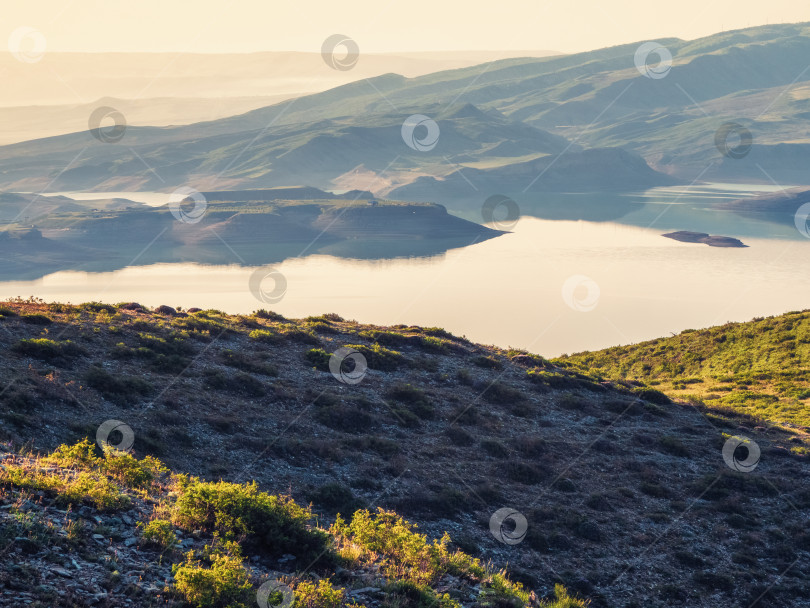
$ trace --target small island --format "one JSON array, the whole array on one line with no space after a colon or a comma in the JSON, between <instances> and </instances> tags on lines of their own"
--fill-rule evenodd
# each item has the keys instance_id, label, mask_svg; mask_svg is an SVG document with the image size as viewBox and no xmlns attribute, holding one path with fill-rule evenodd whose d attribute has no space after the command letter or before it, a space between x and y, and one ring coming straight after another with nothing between
<instances>
[{"instance_id":1,"label":"small island","mask_svg":"<svg viewBox=\"0 0 810 608\"><path fill-rule=\"evenodd\" d=\"M677 231L661 235L681 242L692 243L702 243L714 247L732 247L741 248L747 246L738 239L732 237L712 235L705 233L689 231Z\"/></svg>"}]
</instances>

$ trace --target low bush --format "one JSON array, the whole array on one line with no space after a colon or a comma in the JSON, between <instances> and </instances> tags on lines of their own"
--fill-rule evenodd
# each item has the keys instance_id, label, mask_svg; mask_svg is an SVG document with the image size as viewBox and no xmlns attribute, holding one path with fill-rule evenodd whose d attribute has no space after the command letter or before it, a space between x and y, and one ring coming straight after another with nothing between
<instances>
[{"instance_id":1,"label":"low bush","mask_svg":"<svg viewBox=\"0 0 810 608\"><path fill-rule=\"evenodd\" d=\"M321 486L308 497L313 503L317 509L330 515L343 514L351 514L362 507L362 503L354 494L350 488L337 482L333 482Z\"/></svg>"},{"instance_id":2,"label":"low bush","mask_svg":"<svg viewBox=\"0 0 810 608\"><path fill-rule=\"evenodd\" d=\"M137 338L139 346L146 348L157 354L185 356L190 355L194 353L194 348L189 342L186 334L172 331L159 336L151 333L142 332L137 334Z\"/></svg>"},{"instance_id":3,"label":"low bush","mask_svg":"<svg viewBox=\"0 0 810 608\"><path fill-rule=\"evenodd\" d=\"M249 571L245 568L241 556L220 552L210 552L202 556L197 556L193 550L186 553L184 562L173 565L172 570L175 579L174 588L187 604L196 608L246 608L255 605L255 594L250 583Z\"/></svg>"},{"instance_id":4,"label":"low bush","mask_svg":"<svg viewBox=\"0 0 810 608\"><path fill-rule=\"evenodd\" d=\"M354 350L362 354L366 360L369 368L382 371L393 371L408 360L399 352L388 349L377 344L371 346L361 345L344 345L349 349Z\"/></svg>"},{"instance_id":5,"label":"low bush","mask_svg":"<svg viewBox=\"0 0 810 608\"><path fill-rule=\"evenodd\" d=\"M321 579L316 583L308 581L304 581L295 586L294 590L295 598L295 608L340 608L343 604L345 597L345 591L341 589L336 589L327 579Z\"/></svg>"},{"instance_id":6,"label":"low bush","mask_svg":"<svg viewBox=\"0 0 810 608\"><path fill-rule=\"evenodd\" d=\"M268 344L280 344L283 340L283 336L276 332L269 329L253 329L247 336L252 340Z\"/></svg>"},{"instance_id":7,"label":"low bush","mask_svg":"<svg viewBox=\"0 0 810 608\"><path fill-rule=\"evenodd\" d=\"M263 309L259 309L252 314L257 318L269 320L275 322L286 322L287 320L285 317L277 313Z\"/></svg>"},{"instance_id":8,"label":"low bush","mask_svg":"<svg viewBox=\"0 0 810 608\"><path fill-rule=\"evenodd\" d=\"M321 371L328 372L329 371L329 362L331 358L331 354L327 352L322 348L313 348L305 353L305 360L315 368Z\"/></svg>"},{"instance_id":9,"label":"low bush","mask_svg":"<svg viewBox=\"0 0 810 608\"><path fill-rule=\"evenodd\" d=\"M499 370L503 368L503 364L498 360L491 356L478 355L472 358L471 362L475 365L482 368Z\"/></svg>"},{"instance_id":10,"label":"low bush","mask_svg":"<svg viewBox=\"0 0 810 608\"><path fill-rule=\"evenodd\" d=\"M171 520L174 524L186 529L201 529L218 534L221 538L231 541L241 540L252 548L277 557L287 553L295 555L308 563L329 551L328 536L321 530L310 528L311 512L297 505L290 497L270 495L259 490L255 482L248 484L236 484L224 482L204 482L194 478L179 478L179 488L180 495L172 510Z\"/></svg>"},{"instance_id":11,"label":"low bush","mask_svg":"<svg viewBox=\"0 0 810 608\"><path fill-rule=\"evenodd\" d=\"M255 398L263 396L267 393L267 387L259 380L252 376L244 373L228 374L219 370L205 369L202 374L206 386L212 389L226 391L235 394L239 394Z\"/></svg>"},{"instance_id":12,"label":"low bush","mask_svg":"<svg viewBox=\"0 0 810 608\"><path fill-rule=\"evenodd\" d=\"M325 407L319 407L315 413L315 419L326 427L336 430L351 433L361 433L366 432L376 426L374 418L370 414L355 406L343 404L339 404Z\"/></svg>"},{"instance_id":13,"label":"low bush","mask_svg":"<svg viewBox=\"0 0 810 608\"><path fill-rule=\"evenodd\" d=\"M470 433L459 427L455 426L451 426L445 430L445 434L451 441L455 445L463 447L470 446L475 443L475 438Z\"/></svg>"},{"instance_id":14,"label":"low bush","mask_svg":"<svg viewBox=\"0 0 810 608\"><path fill-rule=\"evenodd\" d=\"M508 479L520 483L531 485L537 484L544 480L548 477L548 473L543 469L529 463L521 462L509 462L504 465L502 470Z\"/></svg>"},{"instance_id":15,"label":"low bush","mask_svg":"<svg viewBox=\"0 0 810 608\"><path fill-rule=\"evenodd\" d=\"M646 387L638 387L633 390L633 392L636 396L646 401L659 405L664 405L672 403L670 399L666 394L658 390Z\"/></svg>"},{"instance_id":16,"label":"low bush","mask_svg":"<svg viewBox=\"0 0 810 608\"><path fill-rule=\"evenodd\" d=\"M156 519L144 524L140 521L138 525L142 528L141 539L141 543L144 547L157 549L161 551L172 550L177 544L177 539L174 532L174 527L168 520Z\"/></svg>"},{"instance_id":17,"label":"low bush","mask_svg":"<svg viewBox=\"0 0 810 608\"><path fill-rule=\"evenodd\" d=\"M394 401L407 405L409 411L421 420L432 420L435 414L435 407L424 391L409 384L397 383L387 392L387 396Z\"/></svg>"},{"instance_id":18,"label":"low bush","mask_svg":"<svg viewBox=\"0 0 810 608\"><path fill-rule=\"evenodd\" d=\"M30 339L23 339L12 346L12 351L24 356L32 357L37 359L49 361L62 358L63 359L76 357L86 354L84 350L70 341L57 341L45 338L34 338Z\"/></svg>"},{"instance_id":19,"label":"low bush","mask_svg":"<svg viewBox=\"0 0 810 608\"><path fill-rule=\"evenodd\" d=\"M145 396L151 393L153 389L152 385L147 381L138 377L121 375L117 376L110 373L100 367L93 366L84 374L87 385L95 389L106 398L119 403L131 403L141 396Z\"/></svg>"},{"instance_id":20,"label":"low bush","mask_svg":"<svg viewBox=\"0 0 810 608\"><path fill-rule=\"evenodd\" d=\"M24 314L19 317L24 323L32 325L42 326L49 325L53 322L51 318L45 315L39 314Z\"/></svg>"}]
</instances>

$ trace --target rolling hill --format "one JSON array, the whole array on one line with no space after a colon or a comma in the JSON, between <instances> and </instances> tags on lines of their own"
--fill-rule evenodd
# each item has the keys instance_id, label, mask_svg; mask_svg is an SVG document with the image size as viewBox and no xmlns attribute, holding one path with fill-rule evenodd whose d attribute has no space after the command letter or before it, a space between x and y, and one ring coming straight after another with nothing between
<instances>
[{"instance_id":1,"label":"rolling hill","mask_svg":"<svg viewBox=\"0 0 810 608\"><path fill-rule=\"evenodd\" d=\"M418 181L417 190L469 194L464 169L495 172L481 177L485 189L523 190L524 174L510 181L509 171L533 170L555 160L555 173L546 172L531 186L538 190L598 189L614 185L602 178L619 164L625 190L642 189L667 180L640 166L639 156L672 180L715 179L802 183L810 144L808 77L805 58L810 50L810 28L804 24L766 26L719 34L694 41L667 39L659 41L673 56L673 65L664 78L645 78L633 62L639 43L571 55L503 60L409 78L392 73L364 79L232 117L175 127L131 127L117 144L99 144L86 132L0 147L0 186L6 189L161 189L193 183L197 190L233 187L262 187L308 183L325 189L340 184L384 194ZM399 136L404 119L418 113L436 122L441 132L434 149L422 151L411 150ZM722 146L738 146L737 140L715 142L717 131L730 122L749 131L754 146L737 158L722 153ZM576 162L577 153L598 149L588 161L593 177ZM572 155L570 171L554 159Z\"/></svg>"},{"instance_id":2,"label":"rolling hill","mask_svg":"<svg viewBox=\"0 0 810 608\"><path fill-rule=\"evenodd\" d=\"M0 351L3 355L0 398L0 542L9 559L0 562L0 605L29 600L62 606L90 596L109 605L228 605L203 601L218 573L236 585L220 587L242 598L267 580L280 577L306 599L306 583L328 582L313 607L336 608L352 600L370 607L441 605L468 608L542 606L560 583L595 607L741 604L766 607L803 605L808 584L807 465L810 442L806 428L763 427L762 420L725 408L677 400L637 380L602 380L603 368L578 372L569 361L552 362L532 354L477 345L436 328L368 326L330 314L295 321L265 310L239 317L212 310L145 309L137 304L47 304L31 300L7 302L0 307ZM791 351L789 341L763 343L755 333L762 321L710 330L713 344L737 343L734 349L698 351L724 369L761 368L774 352ZM120 431L107 436L116 446L130 436L138 461L124 454L92 452L101 425L111 419ZM803 335L808 312L771 319L772 335ZM670 370L670 348L645 357L652 367ZM501 521L504 509L527 522L520 532ZM341 347L351 349L355 368L341 364ZM392 511L419 525L422 541ZM731 382L729 392L744 395L748 389ZM553 606L567 608L582 605L572 599ZM158 457L180 477L159 469Z\"/></svg>"},{"instance_id":3,"label":"rolling hill","mask_svg":"<svg viewBox=\"0 0 810 608\"><path fill-rule=\"evenodd\" d=\"M671 395L716 407L727 408L764 420L764 424L780 423L810 432L810 314L806 311L759 319L745 323L733 323L702 330L687 330L676 336L662 338L634 345L613 347L605 350L571 355L560 358L556 362L572 369L586 370L608 378L639 381L656 386Z\"/></svg>"}]
</instances>

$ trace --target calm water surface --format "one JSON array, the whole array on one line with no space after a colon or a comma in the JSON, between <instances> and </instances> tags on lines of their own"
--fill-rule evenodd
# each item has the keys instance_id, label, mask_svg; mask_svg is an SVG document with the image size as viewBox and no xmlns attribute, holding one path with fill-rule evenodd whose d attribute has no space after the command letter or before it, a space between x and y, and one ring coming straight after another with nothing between
<instances>
[{"instance_id":1,"label":"calm water surface","mask_svg":"<svg viewBox=\"0 0 810 608\"><path fill-rule=\"evenodd\" d=\"M49 301L137 301L146 305L216 308L233 313L246 313L265 306L293 318L330 311L365 323L439 326L478 342L523 348L548 356L639 341L689 329L810 307L810 283L807 272L810 243L786 223L768 222L708 208L707 202L737 196L731 188L717 186L699 191L655 190L633 199L626 213L608 222L522 217L511 234L428 258L362 261L319 255L290 259L274 266L287 278L288 288L282 302L269 306L256 300L247 287L253 269L237 265L159 264L101 273L58 272L33 281L0 282L0 297L33 295ZM703 231L741 238L750 247L727 249L677 242L660 236L662 232L679 229ZM520 202L524 213L545 214L545 207L532 210L531 202ZM458 214L473 217L469 209ZM545 215L559 216L558 209Z\"/></svg>"}]
</instances>

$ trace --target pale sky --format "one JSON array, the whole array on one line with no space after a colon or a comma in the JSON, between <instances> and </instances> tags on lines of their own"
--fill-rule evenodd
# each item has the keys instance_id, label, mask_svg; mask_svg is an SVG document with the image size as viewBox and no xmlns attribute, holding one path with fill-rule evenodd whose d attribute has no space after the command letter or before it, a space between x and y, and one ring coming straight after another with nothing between
<instances>
[{"instance_id":1,"label":"pale sky","mask_svg":"<svg viewBox=\"0 0 810 608\"><path fill-rule=\"evenodd\" d=\"M770 23L810 21L810 4L804 0L627 0L500 0L496 2L443 0L30 0L0 0L1 32L7 38L17 27L26 26L40 30L47 41L47 51L136 51L201 52L302 51L319 52L322 41L331 34L340 33L355 39L362 52L454 50L550 50L574 52L630 42L675 37L691 39L725 30Z\"/></svg>"}]
</instances>

